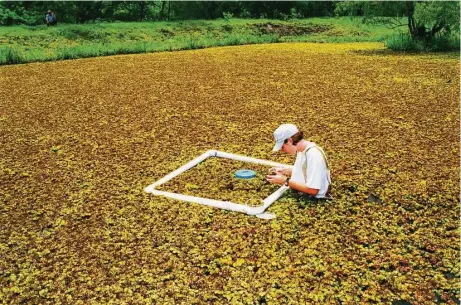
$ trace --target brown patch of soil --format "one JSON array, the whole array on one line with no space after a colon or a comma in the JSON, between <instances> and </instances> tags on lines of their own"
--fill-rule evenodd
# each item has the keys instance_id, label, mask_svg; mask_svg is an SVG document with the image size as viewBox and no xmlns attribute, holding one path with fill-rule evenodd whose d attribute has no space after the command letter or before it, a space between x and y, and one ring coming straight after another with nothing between
<instances>
[{"instance_id":1,"label":"brown patch of soil","mask_svg":"<svg viewBox=\"0 0 461 305\"><path fill-rule=\"evenodd\" d=\"M316 25L312 24L308 25L300 25L276 24L268 22L269 23L259 24L252 25L262 34L278 34L281 36L298 36L307 34L320 33L330 30L333 27L329 25Z\"/></svg>"}]
</instances>

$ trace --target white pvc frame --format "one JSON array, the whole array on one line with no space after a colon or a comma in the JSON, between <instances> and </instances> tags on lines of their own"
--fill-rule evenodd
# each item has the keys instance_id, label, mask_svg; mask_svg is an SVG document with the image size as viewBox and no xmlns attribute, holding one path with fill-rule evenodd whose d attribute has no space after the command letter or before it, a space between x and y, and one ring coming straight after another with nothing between
<instances>
[{"instance_id":1,"label":"white pvc frame","mask_svg":"<svg viewBox=\"0 0 461 305\"><path fill-rule=\"evenodd\" d=\"M228 201L223 201L169 192L157 190L156 188L184 172L190 169L210 157L218 157L258 164L276 167L292 168L292 166L265 160L248 157L214 150L209 150L200 156L172 172L171 173L145 188L145 192L155 195L168 197L174 199L210 206L227 210L244 213L250 215L256 215L261 214L273 203L282 196L285 191L290 188L286 186L281 186L280 188L263 200L263 204L260 206L253 207Z\"/></svg>"}]
</instances>

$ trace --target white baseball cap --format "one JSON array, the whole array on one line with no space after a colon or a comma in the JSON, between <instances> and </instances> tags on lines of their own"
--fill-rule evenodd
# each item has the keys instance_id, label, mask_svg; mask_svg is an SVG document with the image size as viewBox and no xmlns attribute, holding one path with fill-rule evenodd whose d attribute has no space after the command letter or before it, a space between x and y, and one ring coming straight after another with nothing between
<instances>
[{"instance_id":1,"label":"white baseball cap","mask_svg":"<svg viewBox=\"0 0 461 305\"><path fill-rule=\"evenodd\" d=\"M294 135L298 132L298 130L296 126L292 124L282 124L274 131L274 135L275 145L273 149L274 152L280 150L284 143L284 141L288 139Z\"/></svg>"}]
</instances>

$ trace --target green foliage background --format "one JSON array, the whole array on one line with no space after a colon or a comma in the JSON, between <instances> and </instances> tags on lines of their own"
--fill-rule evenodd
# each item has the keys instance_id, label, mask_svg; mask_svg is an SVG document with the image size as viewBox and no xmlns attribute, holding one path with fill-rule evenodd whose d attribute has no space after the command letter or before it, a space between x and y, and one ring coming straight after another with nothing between
<instances>
[{"instance_id":1,"label":"green foliage background","mask_svg":"<svg viewBox=\"0 0 461 305\"><path fill-rule=\"evenodd\" d=\"M0 6L0 26L29 25L33 28L23 28L1 29L0 64L13 64L26 62L81 58L119 54L152 52L162 50L194 49L214 46L280 42L285 41L343 42L358 41L386 41L386 45L392 50L405 51L459 51L460 15L459 1L426 1L422 2L402 1L244 1L90 1L60 1L46 2L14 1L1 1ZM288 21L297 28L304 18L321 17L333 18L341 16L360 17L363 23L390 27L386 32L379 27L371 26L364 30L356 25L356 31L349 31L351 25L343 19L327 19L319 22L332 26L333 30L327 31L320 35L312 35L317 31L292 34L280 33L262 33L251 27L242 26L242 22L234 19L247 20L247 24L256 24L255 20L260 20L262 24L264 19ZM165 21L201 20L202 26L190 33L178 33L168 24L160 22ZM46 30L43 27L45 12L50 9L56 12L60 30ZM110 25L105 23L121 22L149 22L144 24L140 34L140 24ZM213 23L206 23L202 20L220 20L230 23L219 28L221 22ZM97 25L83 27L74 25L86 23ZM318 19L307 22L319 23ZM63 23L73 25L61 27ZM119 31L115 38L114 31ZM392 32L393 37L386 37ZM192 22L192 27L198 26ZM150 22L157 22L154 26Z\"/></svg>"},{"instance_id":2,"label":"green foliage background","mask_svg":"<svg viewBox=\"0 0 461 305\"><path fill-rule=\"evenodd\" d=\"M328 16L333 16L335 2L271 1L188 1L184 2L178 1L59 1L47 2L9 1L0 3L0 25L26 24L33 25L43 23L45 14L49 10L53 10L57 15L59 22L68 23L84 23L98 21L150 21L173 20L212 19L227 17L248 18L270 18L283 19Z\"/></svg>"},{"instance_id":3,"label":"green foliage background","mask_svg":"<svg viewBox=\"0 0 461 305\"><path fill-rule=\"evenodd\" d=\"M333 19L314 18L301 20L281 21L265 19L202 20L146 23L146 22L83 24L85 25L61 25L54 27L39 26L35 27L18 26L12 27L0 27L0 64L11 64L28 62L93 57L118 54L143 53L161 51L172 51L184 49L197 49L216 46L297 41L330 42L384 41L393 34L399 33L380 25L370 25L364 24L357 18L342 17Z\"/></svg>"}]
</instances>

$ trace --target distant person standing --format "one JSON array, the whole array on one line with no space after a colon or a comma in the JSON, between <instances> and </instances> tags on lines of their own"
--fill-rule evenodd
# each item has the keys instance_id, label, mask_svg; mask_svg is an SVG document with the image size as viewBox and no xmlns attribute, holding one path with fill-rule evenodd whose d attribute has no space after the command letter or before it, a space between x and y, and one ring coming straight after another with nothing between
<instances>
[{"instance_id":1,"label":"distant person standing","mask_svg":"<svg viewBox=\"0 0 461 305\"><path fill-rule=\"evenodd\" d=\"M47 15L46 13L45 19L47 26L53 26L57 24L55 13L50 10L48 10Z\"/></svg>"}]
</instances>

